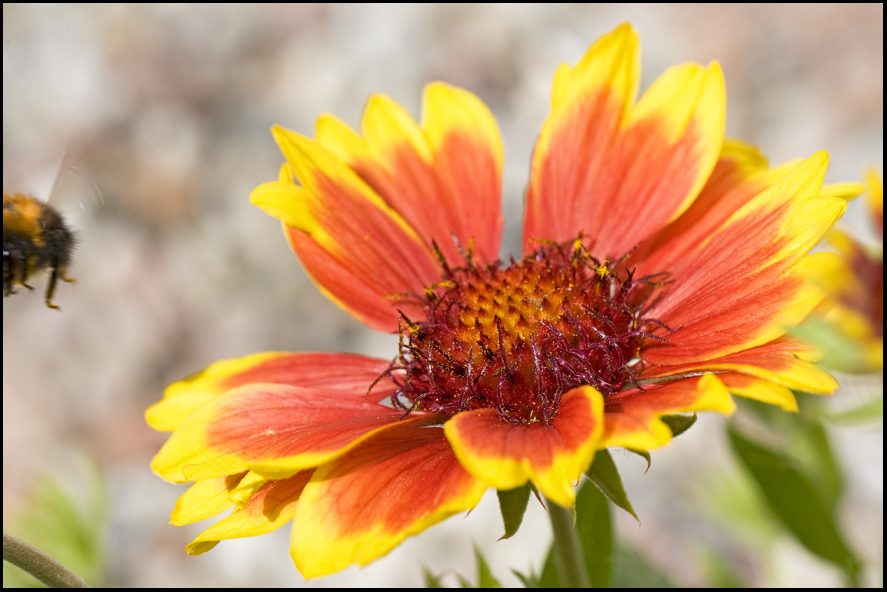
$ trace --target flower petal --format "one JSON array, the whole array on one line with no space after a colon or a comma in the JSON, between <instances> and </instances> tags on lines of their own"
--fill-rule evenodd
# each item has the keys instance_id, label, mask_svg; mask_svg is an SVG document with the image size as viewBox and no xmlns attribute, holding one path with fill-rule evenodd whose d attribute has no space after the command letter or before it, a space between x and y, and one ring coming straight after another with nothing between
<instances>
[{"instance_id":1,"label":"flower petal","mask_svg":"<svg viewBox=\"0 0 887 592\"><path fill-rule=\"evenodd\" d=\"M703 362L674 366L649 367L638 378L643 379L700 371L729 371L757 378L777 384L787 389L819 394L828 394L837 389L838 384L827 372L813 363L822 356L814 347L791 338L782 337L766 344ZM748 393L736 393L748 396ZM719 374L720 379L726 376Z\"/></svg>"},{"instance_id":2,"label":"flower petal","mask_svg":"<svg viewBox=\"0 0 887 592\"><path fill-rule=\"evenodd\" d=\"M632 261L638 264L638 277L670 270L689 252L694 250L724 225L731 215L768 187L782 179L799 162L789 163L776 169L769 169L767 159L754 147L736 140L726 139L713 171L698 197L687 211L652 237L642 242L632 253Z\"/></svg>"},{"instance_id":3,"label":"flower petal","mask_svg":"<svg viewBox=\"0 0 887 592\"><path fill-rule=\"evenodd\" d=\"M260 488L242 508L235 509L230 515L224 518L202 533L190 544L185 548L189 556L203 554L212 548L221 540L261 535L276 530L291 520L301 495L313 472L309 470L298 473L287 479L269 482Z\"/></svg>"},{"instance_id":4,"label":"flower petal","mask_svg":"<svg viewBox=\"0 0 887 592\"><path fill-rule=\"evenodd\" d=\"M152 468L161 476L174 482L209 478L238 473L248 469L272 479L288 477L300 470L317 466L343 453L373 433L401 423L420 423L430 421L429 417L417 412L402 421L403 412L380 405L364 394L321 388L306 388L270 383L253 383L234 389L197 410L176 430L152 462Z\"/></svg>"},{"instance_id":5,"label":"flower petal","mask_svg":"<svg viewBox=\"0 0 887 592\"><path fill-rule=\"evenodd\" d=\"M865 186L859 183L849 182L845 182L841 183L823 184L821 194L829 195L850 201L861 195L865 190Z\"/></svg>"},{"instance_id":6,"label":"flower petal","mask_svg":"<svg viewBox=\"0 0 887 592\"><path fill-rule=\"evenodd\" d=\"M438 82L426 86L423 97L423 125L421 129L400 105L381 95L371 96L362 119L362 139L333 116L322 116L317 123L317 143L352 168L430 244L435 241L451 267L465 264L453 238L466 248L473 242L482 262L491 262L497 259L503 221L500 214L501 198L502 145L495 120L487 107L475 96L467 91Z\"/></svg>"},{"instance_id":7,"label":"flower petal","mask_svg":"<svg viewBox=\"0 0 887 592\"><path fill-rule=\"evenodd\" d=\"M714 358L771 341L802 320L822 298L824 292L812 281L836 264L833 254L817 253L801 259L844 212L847 202L838 198L818 195L828 156L821 152L798 165L780 181L748 202L726 221L718 231L694 250L685 253L670 271L672 276L680 280L669 284L646 313L678 331L661 333L669 342L651 344L644 351L643 358L652 364L675 365Z\"/></svg>"},{"instance_id":8,"label":"flower petal","mask_svg":"<svg viewBox=\"0 0 887 592\"><path fill-rule=\"evenodd\" d=\"M472 93L443 83L434 83L427 86L423 98L424 131L435 156L435 170L441 182L447 210L457 214L459 226L465 229L456 235L467 248L471 241L481 262L492 262L498 259L503 223L501 212L501 181L503 165L503 148L496 120L485 104ZM465 265L460 258L456 265Z\"/></svg>"},{"instance_id":9,"label":"flower petal","mask_svg":"<svg viewBox=\"0 0 887 592\"><path fill-rule=\"evenodd\" d=\"M833 253L819 252L802 259L784 271L778 264L739 278L733 283L700 287L695 295L688 296L683 285L678 290L684 291L683 306L692 307L692 312L677 306L661 312L655 309L649 314L678 330L667 334L668 342L651 342L644 349L643 358L650 363L662 365L680 365L706 361L764 344L777 338L804 319L823 298L824 291L812 281L817 274L833 267L838 261Z\"/></svg>"},{"instance_id":10,"label":"flower petal","mask_svg":"<svg viewBox=\"0 0 887 592\"><path fill-rule=\"evenodd\" d=\"M444 430L460 461L473 475L490 486L504 490L516 488L530 481L548 498L565 507L572 507L575 499L574 484L589 466L597 448L602 426L603 396L591 386L574 389L563 395L558 411L550 427L540 423L521 425L502 420L495 409L483 409L460 413L445 423Z\"/></svg>"},{"instance_id":11,"label":"flower petal","mask_svg":"<svg viewBox=\"0 0 887 592\"><path fill-rule=\"evenodd\" d=\"M198 481L187 490L177 501L171 517L171 523L179 526L204 520L215 516L230 508L235 503L229 499L229 494L241 481L246 473L224 476Z\"/></svg>"},{"instance_id":12,"label":"flower petal","mask_svg":"<svg viewBox=\"0 0 887 592\"><path fill-rule=\"evenodd\" d=\"M164 398L146 410L146 420L151 427L159 431L173 431L196 409L234 388L252 383L274 383L311 388L328 388L351 391L358 394L366 394L367 390L390 366L389 361L351 354L269 352L216 362L203 370L171 385L164 392ZM393 392L393 383L382 381L371 390L374 398L379 401Z\"/></svg>"},{"instance_id":13,"label":"flower petal","mask_svg":"<svg viewBox=\"0 0 887 592\"><path fill-rule=\"evenodd\" d=\"M854 313L863 320L864 331L847 331L847 327L842 328L849 335L883 337L883 258L881 254L874 255L868 251L858 242L842 231L835 229L828 234L827 241L841 255L841 264L827 280L826 286L832 301L847 309L847 313Z\"/></svg>"},{"instance_id":14,"label":"flower petal","mask_svg":"<svg viewBox=\"0 0 887 592\"><path fill-rule=\"evenodd\" d=\"M685 412L706 411L716 411L730 415L735 409L735 405L726 387L718 377L712 374L706 374L701 377L660 384L645 385L643 391L635 387L606 397L604 413L604 433L601 440L601 447L620 446L637 450L648 450L660 447L672 440L671 429L659 418L663 415Z\"/></svg>"},{"instance_id":15,"label":"flower petal","mask_svg":"<svg viewBox=\"0 0 887 592\"><path fill-rule=\"evenodd\" d=\"M290 241L312 278L339 304L359 319L374 328L391 331L396 329L398 318L396 294L423 293L424 287L439 279L439 268L433 253L411 226L350 168L308 138L275 125L273 132L300 186L281 181L261 185L251 193L251 202L282 220L287 227ZM368 300L362 298L365 292L373 296Z\"/></svg>"},{"instance_id":16,"label":"flower petal","mask_svg":"<svg viewBox=\"0 0 887 592\"><path fill-rule=\"evenodd\" d=\"M526 253L534 249L533 238L565 242L583 233L590 242L591 253L603 259L620 257L689 207L711 173L722 146L725 115L725 94L722 74L717 63L707 68L691 64L670 69L657 80L634 107L629 107L637 77L637 41L633 31L624 25L594 45L574 70L556 75L553 110L543 127L534 155L533 174L529 190L524 242Z\"/></svg>"},{"instance_id":17,"label":"flower petal","mask_svg":"<svg viewBox=\"0 0 887 592\"><path fill-rule=\"evenodd\" d=\"M771 381L753 376L729 373L731 374L718 374L719 378L725 385L730 393L779 407L786 411L793 412L798 412L799 408L796 399L792 390L786 387Z\"/></svg>"},{"instance_id":18,"label":"flower petal","mask_svg":"<svg viewBox=\"0 0 887 592\"><path fill-rule=\"evenodd\" d=\"M403 312L410 319L422 318L423 310L420 300L412 295L423 293L418 288L419 280L411 290L391 291L400 288L399 279L389 274L391 270L380 264L380 259L370 252L364 265L353 266L325 250L311 237L297 229L285 227L284 231L291 247L298 255L315 284L331 300L369 327L389 333L396 332ZM378 264L378 281L368 279L369 267L373 264ZM355 279L358 275L367 280Z\"/></svg>"},{"instance_id":19,"label":"flower petal","mask_svg":"<svg viewBox=\"0 0 887 592\"><path fill-rule=\"evenodd\" d=\"M318 469L303 493L294 518L291 553L297 568L306 577L317 577L335 572L353 564L364 565L388 552L409 536L415 534L453 514L471 509L477 505L486 487L467 472L458 462L440 428L400 425L395 429L367 440L344 455Z\"/></svg>"},{"instance_id":20,"label":"flower petal","mask_svg":"<svg viewBox=\"0 0 887 592\"><path fill-rule=\"evenodd\" d=\"M878 174L875 170L869 170L866 174L866 185L868 190L867 199L867 203L877 236L882 243L883 241L883 182L882 175Z\"/></svg>"},{"instance_id":21,"label":"flower petal","mask_svg":"<svg viewBox=\"0 0 887 592\"><path fill-rule=\"evenodd\" d=\"M229 500L234 503L239 507L243 507L252 497L256 493L265 485L268 483L269 479L259 474L252 471L248 471L239 482L238 484L229 491Z\"/></svg>"},{"instance_id":22,"label":"flower petal","mask_svg":"<svg viewBox=\"0 0 887 592\"><path fill-rule=\"evenodd\" d=\"M639 45L636 33L629 24L623 24L594 43L574 69L564 63L556 72L552 92L552 111L544 123L534 150L532 175L527 196L527 207L524 231L524 253L537 249L534 239L563 241L575 238L580 230L580 204L586 192L584 186L591 185L609 163L605 154L614 141L626 112L636 97L639 75Z\"/></svg>"}]
</instances>

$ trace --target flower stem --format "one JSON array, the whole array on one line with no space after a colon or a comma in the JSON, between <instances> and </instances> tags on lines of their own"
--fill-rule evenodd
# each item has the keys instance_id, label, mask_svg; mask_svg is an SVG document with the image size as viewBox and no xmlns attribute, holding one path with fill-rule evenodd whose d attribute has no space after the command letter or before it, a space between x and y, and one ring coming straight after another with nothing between
<instances>
[{"instance_id":1,"label":"flower stem","mask_svg":"<svg viewBox=\"0 0 887 592\"><path fill-rule=\"evenodd\" d=\"M548 510L554 536L554 559L561 588L590 588L590 582L578 533L574 527L575 521L573 515L569 510L546 498Z\"/></svg>"},{"instance_id":2,"label":"flower stem","mask_svg":"<svg viewBox=\"0 0 887 592\"><path fill-rule=\"evenodd\" d=\"M3 537L3 560L8 562L18 567L34 577L47 586L59 588L86 588L90 587L85 581L71 572L60 563L40 550L4 532Z\"/></svg>"}]
</instances>

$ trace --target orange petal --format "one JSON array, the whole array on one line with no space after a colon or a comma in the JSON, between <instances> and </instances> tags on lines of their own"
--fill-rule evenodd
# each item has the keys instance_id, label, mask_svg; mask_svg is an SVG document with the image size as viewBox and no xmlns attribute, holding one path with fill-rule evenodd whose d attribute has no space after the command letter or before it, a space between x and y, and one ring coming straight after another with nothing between
<instances>
[{"instance_id":1,"label":"orange petal","mask_svg":"<svg viewBox=\"0 0 887 592\"><path fill-rule=\"evenodd\" d=\"M443 428L462 465L475 476L490 486L504 490L516 488L530 481L548 498L564 507L572 507L575 497L573 485L590 464L598 445L602 424L603 397L595 388L586 386L574 389L563 395L559 409L550 427L540 423L525 425L515 424L502 420L495 409L484 409L460 413L448 421Z\"/></svg>"},{"instance_id":2,"label":"orange petal","mask_svg":"<svg viewBox=\"0 0 887 592\"><path fill-rule=\"evenodd\" d=\"M409 293L422 294L424 287L440 279L439 268L433 253L413 228L349 167L309 139L276 126L273 131L300 186L283 181L263 184L252 192L250 200L286 225L291 243L311 276L336 302L371 327L391 331L396 330L398 317L396 296ZM373 295L369 301L362 300L365 292Z\"/></svg>"},{"instance_id":3,"label":"orange petal","mask_svg":"<svg viewBox=\"0 0 887 592\"><path fill-rule=\"evenodd\" d=\"M561 242L575 238L586 221L579 220L581 203L589 185L601 175L609 164L605 153L614 142L627 110L633 102L637 91L639 72L639 44L636 34L629 24L624 24L594 43L574 69L564 63L556 72L552 92L552 111L544 123L534 150L531 182L528 188L524 235L524 252L529 253L538 247L533 239L547 239Z\"/></svg>"},{"instance_id":4,"label":"orange petal","mask_svg":"<svg viewBox=\"0 0 887 592\"><path fill-rule=\"evenodd\" d=\"M823 291L812 281L836 263L831 253L817 253L801 259L847 208L844 199L818 195L828 156L821 152L796 166L779 181L748 202L729 218L716 233L680 258L669 271L673 280L645 314L678 330L672 333L660 332L670 342L650 344L643 353L644 359L654 364L673 365L707 360L769 342L802 320L823 297Z\"/></svg>"},{"instance_id":5,"label":"orange petal","mask_svg":"<svg viewBox=\"0 0 887 592\"><path fill-rule=\"evenodd\" d=\"M736 255L751 255L758 250L766 251L767 258L758 258L757 264L762 266L784 259L793 262L805 254L822 239L825 233L846 210L846 200L822 194L822 183L828 164L828 153L820 152L799 163L790 162L771 171L769 175L779 177L778 181L765 183L766 189L734 211L731 216L698 251L692 260L683 262L683 268L695 267L715 249L707 243L725 242L738 242L741 248L735 250Z\"/></svg>"},{"instance_id":6,"label":"orange petal","mask_svg":"<svg viewBox=\"0 0 887 592\"><path fill-rule=\"evenodd\" d=\"M278 479L290 476L300 470L317 466L343 453L373 433L400 423L423 423L431 419L417 412L401 422L404 413L379 404L364 394L323 388L306 388L267 383L256 383L234 389L197 410L176 430L152 462L152 467L161 477L177 482L230 475L249 469L267 478Z\"/></svg>"},{"instance_id":7,"label":"orange petal","mask_svg":"<svg viewBox=\"0 0 887 592\"><path fill-rule=\"evenodd\" d=\"M735 140L727 139L713 171L699 195L686 212L648 240L643 241L632 253L632 261L638 263L637 277L672 269L686 253L695 249L722 226L730 216L769 186L779 181L797 162L784 165L778 169L769 169L767 159L754 147Z\"/></svg>"},{"instance_id":8,"label":"orange petal","mask_svg":"<svg viewBox=\"0 0 887 592\"><path fill-rule=\"evenodd\" d=\"M423 97L423 127L419 127L402 107L383 95L370 97L362 118L362 137L358 136L340 121L330 116L322 116L317 123L317 142L352 168L430 244L432 240L437 244L451 266L462 266L464 262L453 239L454 235L466 249L473 242L475 251L484 263L497 260L502 223L500 211L501 197L502 145L496 122L489 110L476 96L464 90L437 82L426 86Z\"/></svg>"},{"instance_id":9,"label":"orange petal","mask_svg":"<svg viewBox=\"0 0 887 592\"><path fill-rule=\"evenodd\" d=\"M369 327L389 333L397 332L402 313L412 320L421 319L425 309L419 297L415 296L424 292L424 287L434 282L418 287L418 283L413 289L390 292L399 286L399 279L388 274L389 269L384 266L378 267L378 281L364 281L356 279L357 275L363 276L369 272L368 265L380 261L369 251L367 255L367 263L352 273L350 266L325 250L308 235L294 228L285 227L285 232L290 245L300 258L313 281L326 296ZM440 280L438 275L433 281Z\"/></svg>"},{"instance_id":10,"label":"orange petal","mask_svg":"<svg viewBox=\"0 0 887 592\"><path fill-rule=\"evenodd\" d=\"M533 176L530 184L524 240L525 251L534 250L533 238L565 242L584 232L593 254L601 258L622 256L688 208L712 171L722 146L725 111L725 90L719 66L686 65L671 69L655 82L635 106L630 103L637 76L637 39L631 28L624 25L595 44L572 72L559 71L556 78L552 113L544 125L534 155Z\"/></svg>"},{"instance_id":11,"label":"orange petal","mask_svg":"<svg viewBox=\"0 0 887 592\"><path fill-rule=\"evenodd\" d=\"M481 262L492 262L498 259L503 222L501 214L501 182L503 163L503 147L495 119L485 104L470 92L442 83L434 83L426 86L423 98L423 125L427 139L435 156L434 167L442 188L447 211L456 213L458 227L465 229L457 236L466 248L471 241ZM455 261L457 265L465 265L461 258Z\"/></svg>"},{"instance_id":12,"label":"orange petal","mask_svg":"<svg viewBox=\"0 0 887 592\"><path fill-rule=\"evenodd\" d=\"M391 366L388 361L351 354L303 353L269 352L216 362L205 369L171 385L164 392L164 398L146 411L146 420L151 427L160 431L173 431L196 409L236 387L252 383L274 383L305 387L324 387L364 394L369 386ZM392 393L394 385L389 381L381 381L371 392L378 401Z\"/></svg>"},{"instance_id":13,"label":"orange petal","mask_svg":"<svg viewBox=\"0 0 887 592\"><path fill-rule=\"evenodd\" d=\"M297 567L305 577L318 577L338 571L352 564L364 565L387 553L406 538L456 513L472 509L479 501L486 486L471 476L459 463L440 428L400 425L395 429L368 440L337 459L319 468L303 493L294 518L291 553Z\"/></svg>"},{"instance_id":14,"label":"orange petal","mask_svg":"<svg viewBox=\"0 0 887 592\"><path fill-rule=\"evenodd\" d=\"M199 535L186 549L189 555L203 554L212 548L221 540L261 535L276 530L291 520L301 495L313 472L309 470L301 472L287 479L269 482L260 488L242 508L236 509L229 515Z\"/></svg>"},{"instance_id":15,"label":"orange petal","mask_svg":"<svg viewBox=\"0 0 887 592\"><path fill-rule=\"evenodd\" d=\"M601 447L620 446L637 450L650 450L668 443L672 438L671 429L659 418L663 415L685 412L706 411L716 411L730 415L735 409L735 405L725 385L714 374L706 374L701 377L686 379L668 383L645 385L643 390L633 388L607 397L604 410L604 433L601 440Z\"/></svg>"},{"instance_id":16,"label":"orange petal","mask_svg":"<svg viewBox=\"0 0 887 592\"><path fill-rule=\"evenodd\" d=\"M670 366L702 362L761 345L784 335L787 330L801 322L822 299L825 292L812 281L818 273L835 265L836 259L833 253L818 252L799 261L787 269L778 264L744 276L738 271L733 282L719 282L717 277L711 278L711 285L700 286L694 282L675 286L669 310L661 310L655 305L649 314L677 330L669 333L661 332L668 342L648 341L643 348L642 358L650 363ZM689 294L691 284L697 287L696 294ZM680 297L683 307L674 305Z\"/></svg>"},{"instance_id":17,"label":"orange petal","mask_svg":"<svg viewBox=\"0 0 887 592\"><path fill-rule=\"evenodd\" d=\"M704 362L672 366L649 367L638 378L666 377L689 372L706 371L728 371L754 377L760 380L742 380L729 378L723 374L718 375L727 385L733 393L773 403L773 393L780 392L780 405L790 410L797 410L793 396L786 396L784 392L794 390L822 394L832 393L839 385L828 373L813 363L821 357L820 353L811 346L790 338L783 337L762 345ZM749 388L740 391L732 387L740 384L749 387L753 385L765 390L759 396L755 396L755 391ZM767 382L777 385L782 389L766 386Z\"/></svg>"}]
</instances>

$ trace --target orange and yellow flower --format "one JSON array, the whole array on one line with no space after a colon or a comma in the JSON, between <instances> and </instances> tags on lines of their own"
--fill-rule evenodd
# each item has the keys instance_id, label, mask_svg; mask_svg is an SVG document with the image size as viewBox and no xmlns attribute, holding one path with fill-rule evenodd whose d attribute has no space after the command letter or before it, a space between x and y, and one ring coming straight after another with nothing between
<instances>
[{"instance_id":1,"label":"orange and yellow flower","mask_svg":"<svg viewBox=\"0 0 887 592\"><path fill-rule=\"evenodd\" d=\"M866 176L866 202L871 222L878 240L878 246L866 247L843 230L832 229L825 239L840 255L840 264L823 282L828 296L818 310L826 326L820 327L814 318L797 332L823 348L827 355L823 363L836 369L851 372L875 372L883 369L883 182L881 176L871 170ZM829 340L827 344L819 344L823 340Z\"/></svg>"},{"instance_id":2,"label":"orange and yellow flower","mask_svg":"<svg viewBox=\"0 0 887 592\"><path fill-rule=\"evenodd\" d=\"M357 134L331 115L319 118L314 140L276 126L272 131L286 158L278 181L261 185L252 192L251 201L281 221L290 244L320 289L359 320L376 329L400 334L400 354L392 361L345 354L269 353L220 362L172 386L146 414L151 427L173 432L151 466L170 482L196 482L175 505L173 524L192 523L235 508L187 547L191 554L203 553L223 539L259 535L293 521L291 553L298 569L308 578L366 564L426 527L475 506L488 487L504 490L530 483L553 503L572 507L575 484L598 450L612 445L649 451L673 438L662 415L708 410L732 413L734 393L794 410L792 389L829 394L836 381L811 363L815 351L785 335L823 298L815 277L833 265L834 253L807 254L845 210L845 201L821 192L828 156L822 153L774 168L752 147L724 139L725 91L720 67L689 64L671 68L638 99L639 46L635 30L624 24L595 43L576 66L560 66L553 81L552 108L536 144L527 196L523 259L500 263L502 146L495 118L477 96L443 83L429 84L424 91L421 124L384 95L370 98Z\"/></svg>"}]
</instances>

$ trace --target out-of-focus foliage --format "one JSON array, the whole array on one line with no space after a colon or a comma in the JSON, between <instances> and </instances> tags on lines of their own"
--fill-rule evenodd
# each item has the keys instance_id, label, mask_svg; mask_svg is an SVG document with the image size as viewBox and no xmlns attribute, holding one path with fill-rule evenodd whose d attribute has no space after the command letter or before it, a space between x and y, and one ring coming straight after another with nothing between
<instances>
[{"instance_id":1,"label":"out-of-focus foliage","mask_svg":"<svg viewBox=\"0 0 887 592\"><path fill-rule=\"evenodd\" d=\"M736 453L761 489L761 493L771 509L790 532L811 552L837 565L847 573L850 583L854 585L858 584L860 565L844 541L836 523L833 508L829 505L828 493L818 489L799 464L790 456L776 453L745 438L738 431L730 430L730 439Z\"/></svg>"},{"instance_id":2,"label":"out-of-focus foliage","mask_svg":"<svg viewBox=\"0 0 887 592\"><path fill-rule=\"evenodd\" d=\"M800 412L796 414L774 413L764 405L746 402L741 407L744 413L728 430L728 436L735 455L756 486L759 501L770 511L766 515L775 519L768 524L766 516L762 521L759 512L745 512L741 519L758 514L758 521L777 536L781 532L789 533L812 553L843 570L848 585L859 586L863 565L848 544L839 519L839 505L846 485L821 418L825 416L821 399L798 393Z\"/></svg>"},{"instance_id":3,"label":"out-of-focus foliage","mask_svg":"<svg viewBox=\"0 0 887 592\"><path fill-rule=\"evenodd\" d=\"M80 473L79 483L75 484L55 475L44 476L34 487L28 502L16 510L15 514L4 518L4 530L47 553L94 587L110 585L107 579L108 498L106 485L99 469L93 465L86 466ZM4 562L3 569L3 587L43 587L37 580L19 569Z\"/></svg>"},{"instance_id":4,"label":"out-of-focus foliage","mask_svg":"<svg viewBox=\"0 0 887 592\"><path fill-rule=\"evenodd\" d=\"M579 490L576 501L576 525L582 545L590 582L593 587L672 587L667 578L632 548L623 544L614 546L609 502L606 496L593 484L585 482ZM526 588L548 588L559 587L559 580L556 570L552 551L550 549L540 575L514 572ZM457 576L462 587L473 587L488 588L501 586L481 553L476 550L477 570L477 586L462 576ZM441 587L440 578L425 570L426 587Z\"/></svg>"}]
</instances>

